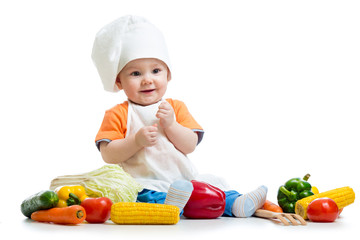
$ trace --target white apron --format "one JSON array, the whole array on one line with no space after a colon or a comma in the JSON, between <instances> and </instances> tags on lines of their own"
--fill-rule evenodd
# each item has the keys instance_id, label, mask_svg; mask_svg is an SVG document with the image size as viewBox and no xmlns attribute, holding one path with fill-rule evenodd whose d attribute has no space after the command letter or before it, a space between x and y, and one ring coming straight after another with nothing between
<instances>
[{"instance_id":1,"label":"white apron","mask_svg":"<svg viewBox=\"0 0 360 240\"><path fill-rule=\"evenodd\" d=\"M145 126L150 126L157 123L158 127L158 137L156 145L149 147L145 147L139 151L127 161L120 163L120 166L147 189L163 192L167 192L170 185L172 183L176 180L191 180L195 179L205 181L226 191L226 185L222 180L210 175L199 175L193 164L191 162L184 154L175 148L173 144L169 141L159 123L159 120L156 115L159 106L163 100L162 100L157 103L151 105L145 106L138 105L129 101L128 109L127 130L126 137L137 133L139 129Z\"/></svg>"}]
</instances>

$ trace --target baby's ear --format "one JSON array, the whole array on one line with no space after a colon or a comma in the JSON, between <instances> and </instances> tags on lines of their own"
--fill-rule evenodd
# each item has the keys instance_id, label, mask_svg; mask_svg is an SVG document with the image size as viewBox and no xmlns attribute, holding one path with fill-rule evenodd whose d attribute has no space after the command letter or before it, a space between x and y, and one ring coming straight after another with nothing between
<instances>
[{"instance_id":1,"label":"baby's ear","mask_svg":"<svg viewBox=\"0 0 360 240\"><path fill-rule=\"evenodd\" d=\"M116 79L115 84L119 89L120 90L122 90L123 89L121 83L121 81L119 75L118 75Z\"/></svg>"},{"instance_id":2,"label":"baby's ear","mask_svg":"<svg viewBox=\"0 0 360 240\"><path fill-rule=\"evenodd\" d=\"M167 70L167 81L169 82L171 79L171 73L168 67Z\"/></svg>"}]
</instances>

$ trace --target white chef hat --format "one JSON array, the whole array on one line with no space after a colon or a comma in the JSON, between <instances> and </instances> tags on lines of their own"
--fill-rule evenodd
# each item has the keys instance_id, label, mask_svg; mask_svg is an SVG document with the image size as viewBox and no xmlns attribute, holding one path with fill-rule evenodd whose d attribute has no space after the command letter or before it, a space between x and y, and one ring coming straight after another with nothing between
<instances>
[{"instance_id":1,"label":"white chef hat","mask_svg":"<svg viewBox=\"0 0 360 240\"><path fill-rule=\"evenodd\" d=\"M92 58L100 76L105 90L112 92L116 92L120 90L115 83L117 75L127 63L133 60L141 58L155 58L164 62L167 66L169 70L169 80L171 77L171 66L165 40L163 34L152 24L142 17L128 15L120 18L104 26L96 35L92 51Z\"/></svg>"}]
</instances>

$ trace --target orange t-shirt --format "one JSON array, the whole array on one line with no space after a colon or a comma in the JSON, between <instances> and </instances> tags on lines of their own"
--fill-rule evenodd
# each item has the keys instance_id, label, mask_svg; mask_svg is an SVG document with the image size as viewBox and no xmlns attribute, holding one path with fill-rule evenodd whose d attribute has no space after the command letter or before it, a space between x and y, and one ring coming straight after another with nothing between
<instances>
[{"instance_id":1,"label":"orange t-shirt","mask_svg":"<svg viewBox=\"0 0 360 240\"><path fill-rule=\"evenodd\" d=\"M113 140L125 138L127 129L128 109L128 102L126 101L123 103L117 105L110 109L106 111L102 124L96 136L95 142L98 148L101 141L105 141L109 142ZM176 119L177 122L183 126L191 129L198 134L198 144L202 139L204 132L202 128L195 120L189 112L186 106L182 101L170 99L165 100L173 107Z\"/></svg>"}]
</instances>

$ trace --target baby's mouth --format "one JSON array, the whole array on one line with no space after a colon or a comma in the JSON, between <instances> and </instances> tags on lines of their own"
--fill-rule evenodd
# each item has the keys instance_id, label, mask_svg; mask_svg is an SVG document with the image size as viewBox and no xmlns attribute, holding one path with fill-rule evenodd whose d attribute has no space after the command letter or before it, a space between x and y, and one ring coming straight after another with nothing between
<instances>
[{"instance_id":1,"label":"baby's mouth","mask_svg":"<svg viewBox=\"0 0 360 240\"><path fill-rule=\"evenodd\" d=\"M140 91L142 93L150 93L156 90L154 89L149 89Z\"/></svg>"}]
</instances>

